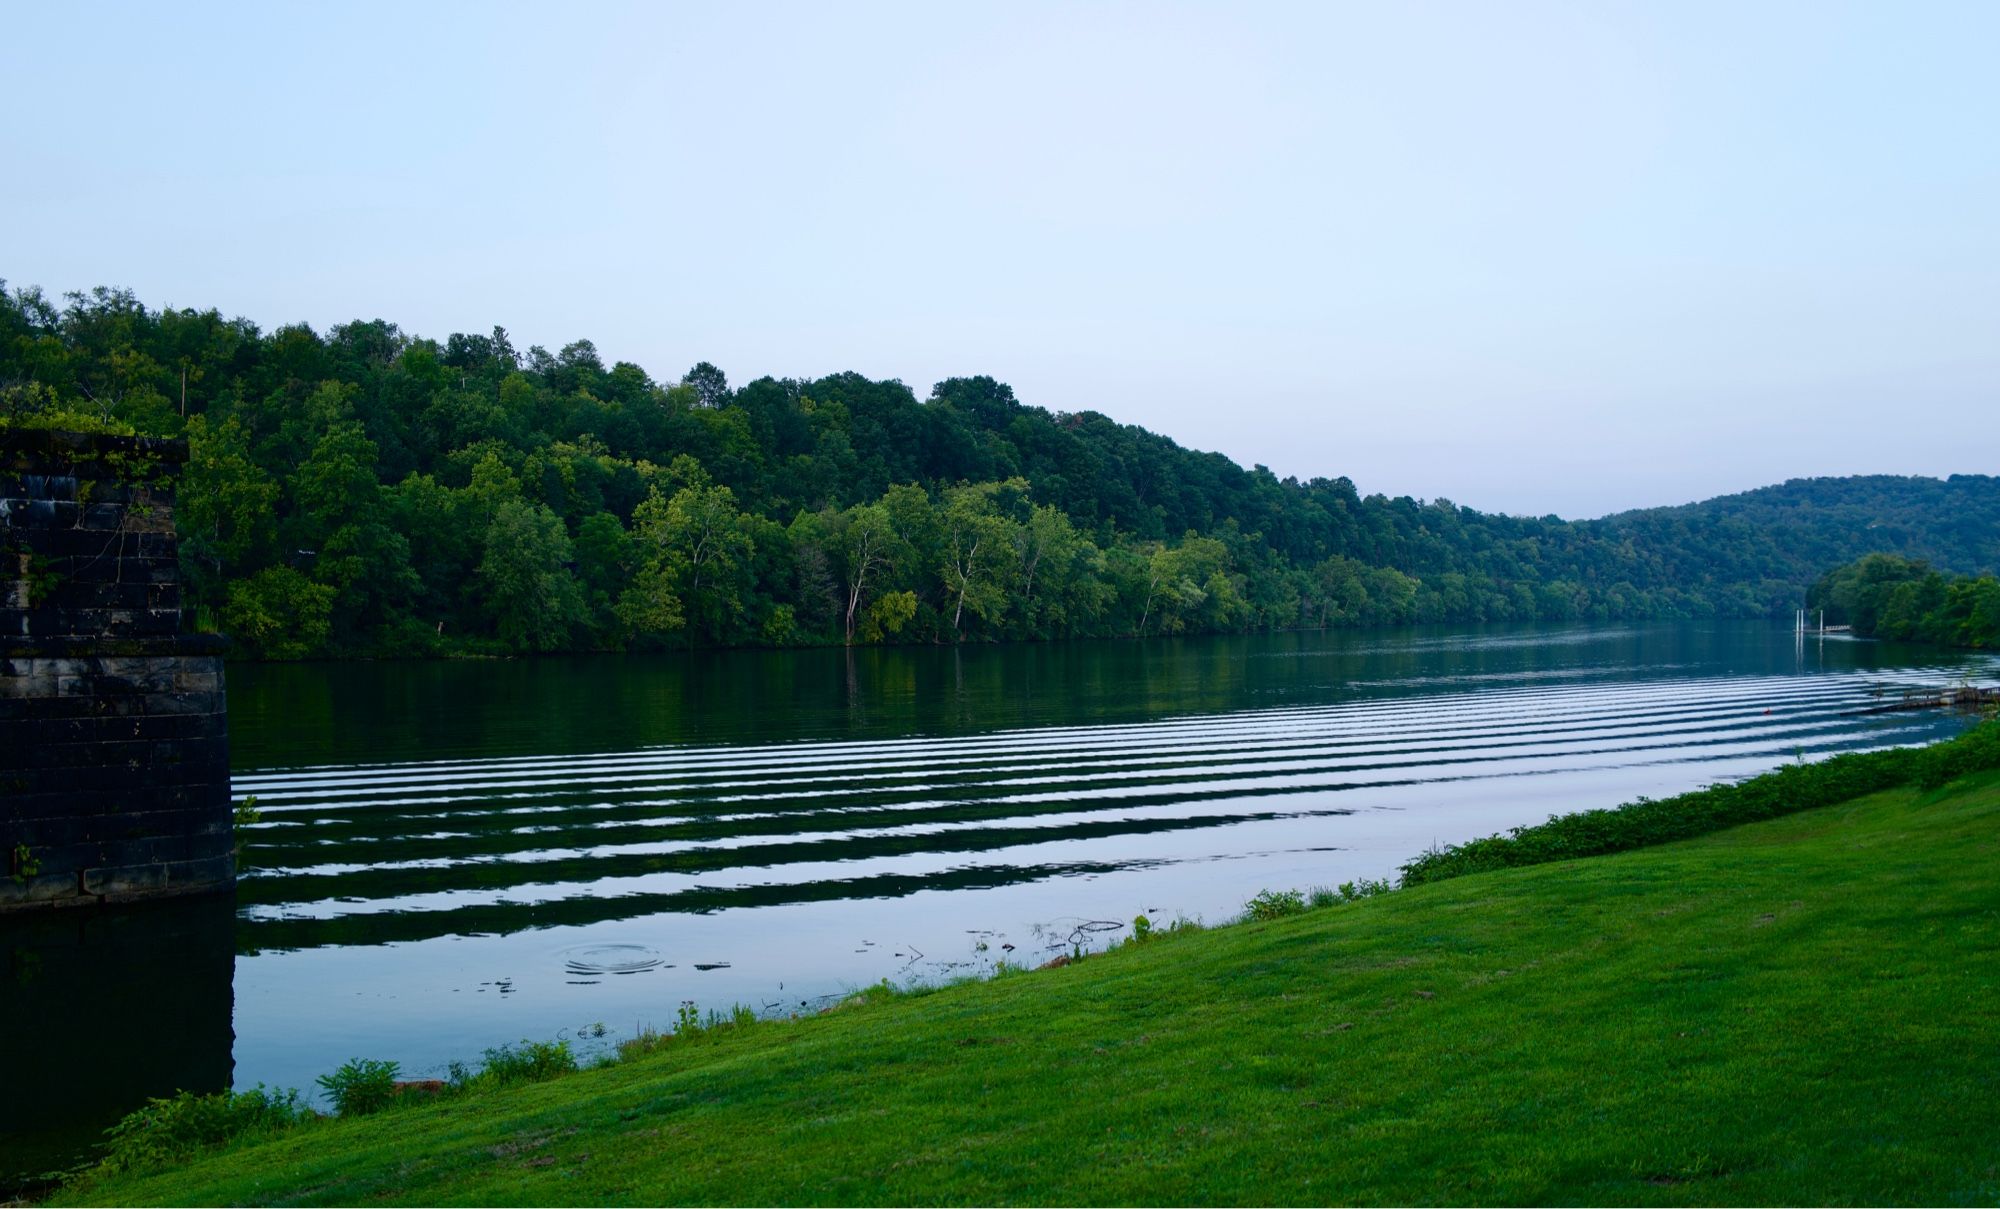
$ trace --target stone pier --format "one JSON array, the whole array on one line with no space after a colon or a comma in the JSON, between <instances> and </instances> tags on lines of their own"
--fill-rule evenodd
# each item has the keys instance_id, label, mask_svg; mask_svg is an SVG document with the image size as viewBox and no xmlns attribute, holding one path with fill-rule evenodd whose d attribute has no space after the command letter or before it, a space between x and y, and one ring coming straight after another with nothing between
<instances>
[{"instance_id":1,"label":"stone pier","mask_svg":"<svg viewBox=\"0 0 2000 1209\"><path fill-rule=\"evenodd\" d=\"M187 457L186 442L59 432L0 430L0 909L109 902L227 890L235 879L220 636L183 634L171 484Z\"/></svg>"}]
</instances>

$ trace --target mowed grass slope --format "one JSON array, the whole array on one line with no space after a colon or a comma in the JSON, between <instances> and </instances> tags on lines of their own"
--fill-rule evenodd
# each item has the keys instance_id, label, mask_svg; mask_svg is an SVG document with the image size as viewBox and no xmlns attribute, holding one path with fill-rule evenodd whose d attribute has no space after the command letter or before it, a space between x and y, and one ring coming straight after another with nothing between
<instances>
[{"instance_id":1,"label":"mowed grass slope","mask_svg":"<svg viewBox=\"0 0 2000 1209\"><path fill-rule=\"evenodd\" d=\"M1641 852L1471 876L1276 921L1161 937L1070 966L912 997L880 998L810 1020L717 1031L620 1066L517 1089L301 1128L148 1177L82 1186L68 1195L118 1203L1123 1202L2000 1203L2000 774L1986 773L1929 792L1905 789Z\"/></svg>"}]
</instances>

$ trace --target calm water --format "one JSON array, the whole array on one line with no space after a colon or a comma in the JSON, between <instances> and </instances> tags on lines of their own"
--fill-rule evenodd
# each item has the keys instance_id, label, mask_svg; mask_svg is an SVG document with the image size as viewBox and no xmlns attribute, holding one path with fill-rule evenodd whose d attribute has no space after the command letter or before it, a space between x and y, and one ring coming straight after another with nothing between
<instances>
[{"instance_id":1,"label":"calm water","mask_svg":"<svg viewBox=\"0 0 2000 1209\"><path fill-rule=\"evenodd\" d=\"M945 978L1121 935L1092 921L1229 917L1255 891L1388 875L1413 852L1570 810L1681 790L1838 750L1924 741L1962 725L1947 714L1868 714L1883 693L1993 672L1990 658L1838 639L1797 647L1788 628L1734 624L1406 631L1047 646L444 663L235 667L230 692L236 788L261 806L236 902L14 922L0 930L11 972L0 1027L25 1085L56 1088L35 1104L8 1096L15 1168L74 1147L77 1131L171 1086L303 1086L350 1056L393 1058L415 1077L509 1040L567 1036L605 1047L643 1025L670 1026L680 1002L796 1013L875 979Z\"/></svg>"}]
</instances>

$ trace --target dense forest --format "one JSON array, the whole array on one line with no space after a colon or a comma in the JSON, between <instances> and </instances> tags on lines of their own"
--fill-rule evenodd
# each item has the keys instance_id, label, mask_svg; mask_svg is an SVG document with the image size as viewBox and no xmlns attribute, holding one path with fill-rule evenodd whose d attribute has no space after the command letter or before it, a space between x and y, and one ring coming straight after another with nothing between
<instances>
[{"instance_id":1,"label":"dense forest","mask_svg":"<svg viewBox=\"0 0 2000 1209\"><path fill-rule=\"evenodd\" d=\"M1992 576L1949 576L1933 570L1925 561L1874 553L1827 573L1810 590L1807 607L1826 610L1828 623L1851 625L1857 635L1984 649L2000 648L2000 580Z\"/></svg>"},{"instance_id":2,"label":"dense forest","mask_svg":"<svg viewBox=\"0 0 2000 1209\"><path fill-rule=\"evenodd\" d=\"M736 387L706 362L667 382L580 339L557 350L516 348L505 329L426 340L382 320L270 329L208 310L148 308L128 292L103 289L56 298L0 284L0 423L186 436L193 452L178 493L185 591L197 625L231 632L244 654L277 658L899 641L941 642L1452 621L1785 615L1824 566L1881 550L1967 572L2000 566L2000 494L1992 477L1808 479L1697 504L1578 522L1486 514L1445 501L1361 495L1347 478L1283 479L1090 411L1054 413L1022 403L991 377L950 378L921 398L903 383L841 373L810 381L764 377Z\"/></svg>"}]
</instances>

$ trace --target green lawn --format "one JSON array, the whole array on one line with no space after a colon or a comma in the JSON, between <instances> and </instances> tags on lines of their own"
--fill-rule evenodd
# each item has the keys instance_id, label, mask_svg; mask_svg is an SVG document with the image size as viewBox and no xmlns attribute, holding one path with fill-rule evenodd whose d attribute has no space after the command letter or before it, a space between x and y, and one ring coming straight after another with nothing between
<instances>
[{"instance_id":1,"label":"green lawn","mask_svg":"<svg viewBox=\"0 0 2000 1209\"><path fill-rule=\"evenodd\" d=\"M1932 791L1899 790L1646 851L1465 877L1281 920L1161 937L1065 968L849 1006L821 1018L719 1031L604 1071L363 1118L311 1125L155 1175L75 1187L67 1195L107 1203L1112 1202L2000 1203L2000 774L1984 773Z\"/></svg>"}]
</instances>

